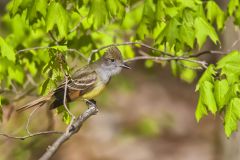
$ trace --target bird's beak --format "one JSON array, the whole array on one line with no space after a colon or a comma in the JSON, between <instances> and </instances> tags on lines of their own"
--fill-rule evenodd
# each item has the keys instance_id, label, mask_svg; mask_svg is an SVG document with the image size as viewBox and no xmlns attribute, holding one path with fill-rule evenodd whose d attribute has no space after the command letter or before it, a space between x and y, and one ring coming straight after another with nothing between
<instances>
[{"instance_id":1,"label":"bird's beak","mask_svg":"<svg viewBox=\"0 0 240 160\"><path fill-rule=\"evenodd\" d=\"M128 64L122 63L120 67L128 69L132 69L127 65Z\"/></svg>"}]
</instances>

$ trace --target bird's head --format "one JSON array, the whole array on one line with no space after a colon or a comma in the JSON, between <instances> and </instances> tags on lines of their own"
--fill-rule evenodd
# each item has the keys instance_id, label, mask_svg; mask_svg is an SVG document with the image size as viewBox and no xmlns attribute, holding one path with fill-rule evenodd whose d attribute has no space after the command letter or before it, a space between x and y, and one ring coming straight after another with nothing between
<instances>
[{"instance_id":1,"label":"bird's head","mask_svg":"<svg viewBox=\"0 0 240 160\"><path fill-rule=\"evenodd\" d=\"M130 67L124 63L120 50L115 46L113 46L109 48L102 57L103 64L102 64L105 70L109 70L107 71L112 75L119 73L122 69L123 68L130 69Z\"/></svg>"}]
</instances>

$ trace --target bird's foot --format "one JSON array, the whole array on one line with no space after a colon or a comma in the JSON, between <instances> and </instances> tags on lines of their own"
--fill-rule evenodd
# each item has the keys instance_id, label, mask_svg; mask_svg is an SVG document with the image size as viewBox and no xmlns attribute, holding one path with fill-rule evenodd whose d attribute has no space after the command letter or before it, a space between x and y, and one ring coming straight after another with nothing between
<instances>
[{"instance_id":1,"label":"bird's foot","mask_svg":"<svg viewBox=\"0 0 240 160\"><path fill-rule=\"evenodd\" d=\"M97 106L96 103L97 102L93 99L87 100L86 98L86 104L89 106Z\"/></svg>"},{"instance_id":2,"label":"bird's foot","mask_svg":"<svg viewBox=\"0 0 240 160\"><path fill-rule=\"evenodd\" d=\"M97 110L95 111L98 111L98 108L96 104L96 101L93 99L87 100L89 99L85 99L86 103L88 107L89 110L92 106L93 107Z\"/></svg>"}]
</instances>

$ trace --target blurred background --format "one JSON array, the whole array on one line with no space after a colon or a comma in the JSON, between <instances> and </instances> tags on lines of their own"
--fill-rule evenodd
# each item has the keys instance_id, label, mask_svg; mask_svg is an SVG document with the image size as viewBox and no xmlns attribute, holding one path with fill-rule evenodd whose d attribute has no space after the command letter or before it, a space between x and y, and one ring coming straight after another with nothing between
<instances>
[{"instance_id":1,"label":"blurred background","mask_svg":"<svg viewBox=\"0 0 240 160\"><path fill-rule=\"evenodd\" d=\"M240 156L240 134L236 133L228 140L224 134L221 117L207 116L198 124L195 119L195 109L197 104L198 96L195 92L195 88L197 80L193 83L189 84L180 80L172 75L170 68L157 65L151 68L146 68L143 62L130 63L132 70L125 70L121 74L114 77L108 87L96 100L99 107L99 113L85 122L81 130L62 146L58 152L54 155L53 160L161 160L237 160ZM44 136L35 137L24 140L17 140L0 137L0 160L8 160L36 159L45 152L47 147L57 138L57 135L42 135ZM30 111L22 113L16 113L14 107L10 106L4 108L4 116L3 123L0 124L1 131L13 135L26 135L25 127ZM64 130L66 126L55 112L50 112L45 108L41 108L31 121L30 128L32 132L49 129L60 130ZM234 27L230 18L222 36L222 48L214 48L211 43L207 44L203 50L221 50L226 51L230 49L240 49L239 44L231 48L233 43L240 39L240 33L239 29ZM80 114L88 108L84 103L78 101L71 104L71 111L76 115ZM29 96L15 104L11 105L19 106L37 97ZM212 56L202 57L210 62L214 62L219 58ZM7 1L1 0L0 3L1 11Z\"/></svg>"}]
</instances>

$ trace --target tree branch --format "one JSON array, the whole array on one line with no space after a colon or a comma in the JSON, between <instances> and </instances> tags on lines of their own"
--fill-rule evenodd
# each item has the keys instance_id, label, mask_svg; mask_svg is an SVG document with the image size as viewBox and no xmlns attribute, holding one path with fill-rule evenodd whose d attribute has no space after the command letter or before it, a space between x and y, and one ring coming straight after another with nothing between
<instances>
[{"instance_id":1,"label":"tree branch","mask_svg":"<svg viewBox=\"0 0 240 160\"><path fill-rule=\"evenodd\" d=\"M204 68L206 69L207 67L207 63L204 61L197 60L191 59L188 58L190 57L180 57L182 56L176 57L163 57L147 56L138 56L130 59L128 59L123 62L127 62L125 63L139 60L146 60L161 61L167 61L176 60L180 60L187 61L199 64Z\"/></svg>"},{"instance_id":2,"label":"tree branch","mask_svg":"<svg viewBox=\"0 0 240 160\"><path fill-rule=\"evenodd\" d=\"M152 50L168 56L172 56L170 57L174 56L170 54L172 53L165 52L152 47L148 45L141 42L125 42L121 43L117 43L104 46L94 50L93 49L88 59L89 64L92 60L93 55L100 51L101 50L114 46L118 46L131 45L139 45Z\"/></svg>"},{"instance_id":3,"label":"tree branch","mask_svg":"<svg viewBox=\"0 0 240 160\"><path fill-rule=\"evenodd\" d=\"M25 140L25 139L37 136L51 134L63 134L63 132L57 131L40 131L42 132L33 133L29 135L23 136L12 136L4 133L0 133L0 135L8 138L14 139Z\"/></svg>"},{"instance_id":4,"label":"tree branch","mask_svg":"<svg viewBox=\"0 0 240 160\"><path fill-rule=\"evenodd\" d=\"M87 110L83 113L73 122L71 127L70 130L66 130L64 134L63 134L50 146L49 146L47 150L42 156L39 160L46 160L50 159L63 143L69 139L72 136L77 133L82 126L85 121L91 116L97 114L98 110L96 105L93 103L89 103L89 109Z\"/></svg>"}]
</instances>

